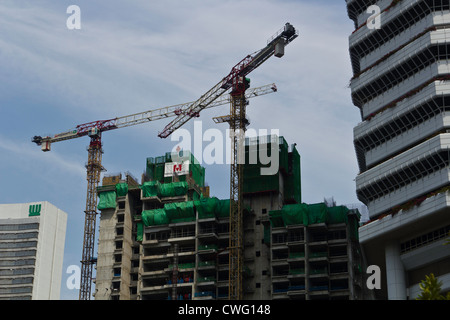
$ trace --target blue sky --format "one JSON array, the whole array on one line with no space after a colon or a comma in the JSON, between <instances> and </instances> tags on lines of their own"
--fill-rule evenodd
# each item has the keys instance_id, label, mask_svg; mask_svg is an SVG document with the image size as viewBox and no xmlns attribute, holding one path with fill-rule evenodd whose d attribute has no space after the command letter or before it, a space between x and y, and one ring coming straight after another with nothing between
<instances>
[{"instance_id":1,"label":"blue sky","mask_svg":"<svg viewBox=\"0 0 450 320\"><path fill-rule=\"evenodd\" d=\"M51 152L44 153L30 141L32 136L55 134L73 128L79 124L196 100L225 76L235 64L247 55L264 47L267 39L288 22L298 28L300 36L286 48L285 57L278 59L274 57L250 74L253 88L275 82L279 92L251 100L247 111L254 129L277 129L289 144L296 143L301 156L302 196L304 203L315 203L332 196L340 204L357 203L354 179L358 172L352 139L354 126L360 121L359 110L352 105L348 85L352 75L348 51L348 37L353 30L353 22L347 18L345 1L327 0L282 1L278 0L219 1L191 0L146 1L142 0L114 1L37 1L1 0L0 8L0 203L48 201L68 213L68 221L61 295L61 299L78 299L78 291L66 289L67 266L80 263L86 192L87 137L53 144ZM151 123L107 132L103 136L104 149L103 164L109 174L129 171L139 179L145 168L146 157L162 155L176 143L156 137L169 121L160 120ZM206 165L206 179L214 196L228 198L228 166L224 165ZM212 117L228 114L228 106L222 106L202 112L203 129L217 128L225 131L226 125L213 124ZM66 25L68 5L77 4L81 10L81 30L69 30ZM184 127L190 130L194 127L191 121Z\"/></svg>"}]
</instances>

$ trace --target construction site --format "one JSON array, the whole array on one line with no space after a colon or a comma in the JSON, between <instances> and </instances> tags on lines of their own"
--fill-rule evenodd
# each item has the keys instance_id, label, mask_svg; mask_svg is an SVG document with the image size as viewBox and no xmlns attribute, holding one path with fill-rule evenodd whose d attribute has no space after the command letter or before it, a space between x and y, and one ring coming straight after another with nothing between
<instances>
[{"instance_id":1,"label":"construction site","mask_svg":"<svg viewBox=\"0 0 450 320\"><path fill-rule=\"evenodd\" d=\"M100 228L94 296L96 300L189 300L228 299L230 284L230 199L217 199L205 184L205 171L190 152L186 151L176 157L180 162L173 162L171 152L157 158L147 158L145 171L140 184L130 175L105 177L99 189ZM359 212L343 206L329 206L325 203L307 204L301 202L300 155L293 144L290 148L283 137L271 136L246 139L245 153L247 161L253 152L270 149L274 143L279 151L280 167L277 175L260 175L261 163L243 165L243 233L242 246L243 254L239 267L242 274L242 299L300 299L304 300L325 299L363 299L362 257L358 241ZM178 174L174 171L176 167L184 168Z\"/></svg>"},{"instance_id":2,"label":"construction site","mask_svg":"<svg viewBox=\"0 0 450 320\"><path fill-rule=\"evenodd\" d=\"M305 300L324 299L343 299L350 300L363 298L363 260L358 241L359 211L325 203L305 204L301 200L300 156L294 144L290 147L284 138L275 135L246 138L245 133L249 124L245 109L251 99L278 91L275 83L251 89L249 74L273 56L279 58L284 56L286 46L298 37L298 29L287 23L271 37L263 48L247 56L235 65L228 74L196 101L161 108L105 120L93 121L52 136L35 136L31 139L45 152L50 151L53 143L88 136L90 140L87 164L87 190L79 300L116 300L299 299ZM229 115L213 117L215 123L227 123L230 129L231 151L229 184L230 192L226 199L216 198L205 182L206 171L188 149L146 159L145 172L139 181L130 174L100 176L105 169L102 164L103 144L101 135L108 131L174 117L157 136L165 139L191 119L199 117L202 110L229 103L230 111ZM277 169L270 174L261 174L269 165L257 157L262 154L278 155ZM97 220L100 220L97 238Z\"/></svg>"}]
</instances>

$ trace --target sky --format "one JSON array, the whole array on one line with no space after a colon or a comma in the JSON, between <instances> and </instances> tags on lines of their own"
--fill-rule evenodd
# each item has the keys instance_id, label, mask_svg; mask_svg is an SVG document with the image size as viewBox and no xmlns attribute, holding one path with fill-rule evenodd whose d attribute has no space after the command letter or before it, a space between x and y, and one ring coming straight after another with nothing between
<instances>
[{"instance_id":1,"label":"sky","mask_svg":"<svg viewBox=\"0 0 450 320\"><path fill-rule=\"evenodd\" d=\"M67 213L68 217L61 291L61 299L78 299L78 290L68 288L66 282L71 274L67 272L70 265L79 265L82 249L86 187L87 137L54 143L50 152L43 152L30 139L36 135L45 136L67 131L77 125L196 100L228 74L233 66L249 54L265 47L267 40L288 22L298 29L300 36L286 47L284 58L272 57L249 75L252 88L276 83L278 92L251 99L247 111L253 130L277 129L290 145L296 142L301 158L302 202L316 203L332 196L338 205L357 203L354 180L358 172L353 142L353 129L361 120L359 111L352 103L348 85L352 75L348 49L348 38L355 27L347 15L345 1L327 0L189 0L148 1L143 0L111 1L74 0L44 1L1 0L0 8L0 203L12 203L48 201ZM174 147L176 142L156 136L170 120L159 120L153 122L106 132L102 135L104 174L130 173L139 179L145 170L146 158L163 155ZM229 166L225 164L204 164L211 194L220 198L229 198ZM225 134L226 124L215 124L211 118L228 114L229 106L225 105L203 111L197 121L202 121L203 131L211 128L220 129ZM72 4L80 8L80 29L67 28L73 12L66 9ZM193 131L194 121L189 121L183 128Z\"/></svg>"}]
</instances>

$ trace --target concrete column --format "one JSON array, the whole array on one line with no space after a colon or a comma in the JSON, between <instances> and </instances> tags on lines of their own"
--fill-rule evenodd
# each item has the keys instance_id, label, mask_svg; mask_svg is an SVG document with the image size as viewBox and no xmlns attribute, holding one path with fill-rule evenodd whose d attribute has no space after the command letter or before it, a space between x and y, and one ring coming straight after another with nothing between
<instances>
[{"instance_id":1,"label":"concrete column","mask_svg":"<svg viewBox=\"0 0 450 320\"><path fill-rule=\"evenodd\" d=\"M386 245L385 249L386 269L388 300L407 300L406 291L406 277L404 267L400 258L400 244L396 241L392 241Z\"/></svg>"}]
</instances>

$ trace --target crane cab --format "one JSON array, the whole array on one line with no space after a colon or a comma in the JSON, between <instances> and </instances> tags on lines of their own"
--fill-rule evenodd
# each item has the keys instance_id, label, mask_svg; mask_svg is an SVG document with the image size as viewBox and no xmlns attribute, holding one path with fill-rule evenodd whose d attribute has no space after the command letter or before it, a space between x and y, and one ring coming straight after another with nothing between
<instances>
[{"instance_id":1,"label":"crane cab","mask_svg":"<svg viewBox=\"0 0 450 320\"><path fill-rule=\"evenodd\" d=\"M88 132L88 136L90 137L94 137L94 138L99 136L100 132L99 128L97 127L92 127L94 128L90 128Z\"/></svg>"}]
</instances>

